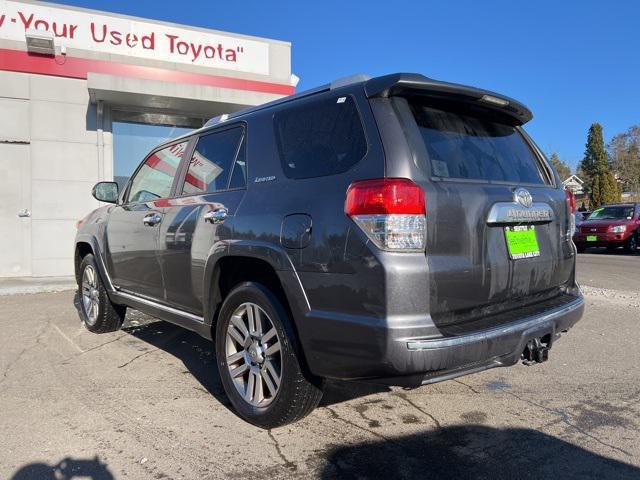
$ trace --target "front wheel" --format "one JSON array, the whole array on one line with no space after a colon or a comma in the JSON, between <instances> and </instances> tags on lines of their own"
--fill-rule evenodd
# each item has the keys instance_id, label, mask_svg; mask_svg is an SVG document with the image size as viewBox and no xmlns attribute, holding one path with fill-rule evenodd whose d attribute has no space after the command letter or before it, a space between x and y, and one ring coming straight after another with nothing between
<instances>
[{"instance_id":1,"label":"front wheel","mask_svg":"<svg viewBox=\"0 0 640 480\"><path fill-rule=\"evenodd\" d=\"M95 258L92 254L87 254L83 259L80 266L79 305L80 316L86 328L93 333L104 333L118 330L121 326L124 320L126 312L126 307L112 303L102 282L97 266Z\"/></svg>"},{"instance_id":2,"label":"front wheel","mask_svg":"<svg viewBox=\"0 0 640 480\"><path fill-rule=\"evenodd\" d=\"M274 294L261 284L246 282L235 288L226 298L221 308L216 327L216 355L220 376L226 393L238 414L247 421L262 428L269 429L297 421L310 413L318 404L322 396L322 382L312 378L303 371L290 318Z\"/></svg>"}]
</instances>

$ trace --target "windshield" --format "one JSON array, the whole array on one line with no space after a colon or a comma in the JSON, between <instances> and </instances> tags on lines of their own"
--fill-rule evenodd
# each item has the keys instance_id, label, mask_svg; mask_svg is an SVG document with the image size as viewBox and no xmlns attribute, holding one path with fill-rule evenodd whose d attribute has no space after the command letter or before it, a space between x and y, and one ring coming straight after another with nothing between
<instances>
[{"instance_id":1,"label":"windshield","mask_svg":"<svg viewBox=\"0 0 640 480\"><path fill-rule=\"evenodd\" d=\"M633 214L634 208L631 206L608 206L610 207L605 207L594 210L588 218L588 220L620 219L626 219L630 220L633 218Z\"/></svg>"},{"instance_id":2,"label":"windshield","mask_svg":"<svg viewBox=\"0 0 640 480\"><path fill-rule=\"evenodd\" d=\"M435 177L521 183L542 184L546 183L537 159L521 134L515 127L498 123L479 117L453 112L441 110L414 102L411 108L424 142L429 159L431 175Z\"/></svg>"}]
</instances>

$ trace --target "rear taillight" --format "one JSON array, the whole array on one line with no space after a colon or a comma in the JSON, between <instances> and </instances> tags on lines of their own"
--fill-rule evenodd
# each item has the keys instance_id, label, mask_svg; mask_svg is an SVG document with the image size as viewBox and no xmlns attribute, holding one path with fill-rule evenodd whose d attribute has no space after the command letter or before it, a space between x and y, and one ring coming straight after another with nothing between
<instances>
[{"instance_id":1,"label":"rear taillight","mask_svg":"<svg viewBox=\"0 0 640 480\"><path fill-rule=\"evenodd\" d=\"M573 192L569 190L565 190L566 198L567 205L569 213L571 214L575 213L577 209L575 196Z\"/></svg>"},{"instance_id":2,"label":"rear taillight","mask_svg":"<svg viewBox=\"0 0 640 480\"><path fill-rule=\"evenodd\" d=\"M577 210L576 205L576 201L575 196L573 192L569 190L565 190L566 200L568 215L568 228L566 234L568 240L572 238L575 233L576 229L575 217L574 214Z\"/></svg>"},{"instance_id":3,"label":"rear taillight","mask_svg":"<svg viewBox=\"0 0 640 480\"><path fill-rule=\"evenodd\" d=\"M350 216L376 246L384 250L395 251L417 251L424 250L426 241L426 212L424 192L417 184L407 179L375 179L369 180L357 181L351 184L347 191L345 205L345 213Z\"/></svg>"}]
</instances>

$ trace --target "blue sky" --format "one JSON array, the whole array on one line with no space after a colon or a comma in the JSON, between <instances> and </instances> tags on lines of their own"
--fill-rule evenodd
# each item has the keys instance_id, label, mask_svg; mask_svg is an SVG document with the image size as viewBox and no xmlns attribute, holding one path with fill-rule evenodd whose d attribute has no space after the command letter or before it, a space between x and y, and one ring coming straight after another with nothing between
<instances>
[{"instance_id":1,"label":"blue sky","mask_svg":"<svg viewBox=\"0 0 640 480\"><path fill-rule=\"evenodd\" d=\"M298 89L306 89L352 73L364 72L373 75L402 71L418 72L439 79L468 84L498 91L521 100L533 110L534 118L527 129L546 153L556 152L573 166L581 159L589 125L597 121L603 125L606 140L640 121L640 0L601 1L591 0L522 2L513 0L382 2L324 0L320 2L247 0L226 2L192 0L180 2L157 0L114 1L66 0L62 3L197 26L291 41L293 48L293 72L301 78Z\"/></svg>"}]
</instances>

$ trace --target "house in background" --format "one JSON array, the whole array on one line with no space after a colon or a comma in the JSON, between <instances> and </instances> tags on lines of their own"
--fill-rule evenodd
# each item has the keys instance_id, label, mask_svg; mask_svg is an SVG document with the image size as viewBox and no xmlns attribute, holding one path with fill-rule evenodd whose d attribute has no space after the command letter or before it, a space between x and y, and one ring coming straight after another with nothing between
<instances>
[{"instance_id":1,"label":"house in background","mask_svg":"<svg viewBox=\"0 0 640 480\"><path fill-rule=\"evenodd\" d=\"M577 176L578 175L573 174L562 182L565 189L571 191L575 196L578 205L584 206L584 205L589 203L586 195L584 189L584 181Z\"/></svg>"},{"instance_id":2,"label":"house in background","mask_svg":"<svg viewBox=\"0 0 640 480\"><path fill-rule=\"evenodd\" d=\"M565 189L572 191L576 196L584 194L584 181L580 179L577 175L573 174L562 182Z\"/></svg>"}]
</instances>

